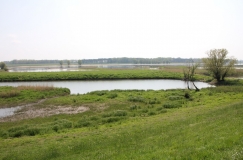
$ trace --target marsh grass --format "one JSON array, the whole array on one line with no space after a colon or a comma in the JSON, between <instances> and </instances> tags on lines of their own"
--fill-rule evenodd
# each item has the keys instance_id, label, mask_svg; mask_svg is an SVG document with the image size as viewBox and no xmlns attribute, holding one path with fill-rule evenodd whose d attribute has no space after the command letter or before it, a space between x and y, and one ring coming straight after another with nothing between
<instances>
[{"instance_id":1,"label":"marsh grass","mask_svg":"<svg viewBox=\"0 0 243 160\"><path fill-rule=\"evenodd\" d=\"M42 99L54 97L59 96L68 95L70 94L70 90L66 88L55 88L52 86L40 86L36 85L38 86L22 86L14 87L6 86L0 87L0 108L2 108L16 106L22 105L35 102Z\"/></svg>"},{"instance_id":2,"label":"marsh grass","mask_svg":"<svg viewBox=\"0 0 243 160\"><path fill-rule=\"evenodd\" d=\"M165 70L160 70L138 69L128 69L130 70L122 69L100 69L98 70L81 72L83 71L71 72L12 72L6 73L4 72L0 74L0 82L15 81L39 81L68 80L105 80L126 79L183 79L183 73L179 72L172 72ZM197 80L210 80L213 79L207 76L197 75L195 76Z\"/></svg>"},{"instance_id":3,"label":"marsh grass","mask_svg":"<svg viewBox=\"0 0 243 160\"><path fill-rule=\"evenodd\" d=\"M191 90L166 90L156 91L150 90L146 91L142 90L126 90L98 91L80 95L71 95L53 99L49 99L42 104L44 107L53 106L87 106L91 109L86 112L73 115L62 114L49 117L28 119L16 122L10 122L0 123L0 153L1 151L0 159L41 159L78 159L81 157L84 159L242 159L243 138L242 136L243 130L242 125L243 103L242 99L243 93L243 86L221 86L212 88L202 89L198 92ZM109 95L117 95L110 99ZM188 94L189 98L184 95Z\"/></svg>"},{"instance_id":4,"label":"marsh grass","mask_svg":"<svg viewBox=\"0 0 243 160\"><path fill-rule=\"evenodd\" d=\"M52 86L48 85L33 85L35 86L31 85L27 86L29 85L20 85L22 86L17 86L17 89L20 90L27 90L42 91L46 91L53 90L56 89Z\"/></svg>"},{"instance_id":5,"label":"marsh grass","mask_svg":"<svg viewBox=\"0 0 243 160\"><path fill-rule=\"evenodd\" d=\"M168 112L163 114L123 121L122 123L112 122L114 125L102 125L101 127L77 128L69 132L60 132L31 138L25 137L9 140L0 140L4 143L0 143L2 153L0 158L7 159L46 159L78 159L81 157L84 159L242 159L243 137L242 138L243 129L241 126L243 110L242 103L236 103L217 107L208 106L206 107L194 107L177 109L172 112ZM5 147L11 147L11 150L4 150ZM27 152L29 154L22 154Z\"/></svg>"}]
</instances>

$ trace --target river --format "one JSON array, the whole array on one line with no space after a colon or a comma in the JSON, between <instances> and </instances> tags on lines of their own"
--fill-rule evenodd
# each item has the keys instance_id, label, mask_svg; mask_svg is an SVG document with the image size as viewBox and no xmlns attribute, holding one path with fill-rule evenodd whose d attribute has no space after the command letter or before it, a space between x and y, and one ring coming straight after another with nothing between
<instances>
[{"instance_id":1,"label":"river","mask_svg":"<svg viewBox=\"0 0 243 160\"><path fill-rule=\"evenodd\" d=\"M130 90L134 89L143 90L149 90L147 89L156 90L160 90L165 89L163 90L172 89L182 89L186 88L186 85L184 81L178 80L101 80L97 81L52 81L30 82L0 82L0 86L17 86L26 85L51 86L56 87L69 88L71 92L71 94L84 94L92 91L103 90L115 90L113 89ZM210 87L212 86L207 83L201 82L195 82L195 83L198 88L203 88Z\"/></svg>"}]
</instances>

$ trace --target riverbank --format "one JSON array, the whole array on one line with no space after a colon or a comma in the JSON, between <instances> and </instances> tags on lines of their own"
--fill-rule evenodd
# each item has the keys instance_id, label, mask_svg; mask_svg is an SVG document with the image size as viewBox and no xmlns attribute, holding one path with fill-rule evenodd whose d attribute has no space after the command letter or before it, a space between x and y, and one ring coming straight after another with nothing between
<instances>
[{"instance_id":1,"label":"riverbank","mask_svg":"<svg viewBox=\"0 0 243 160\"><path fill-rule=\"evenodd\" d=\"M4 82L25 81L53 81L74 80L109 80L130 79L175 79L182 80L183 76L182 69L179 70L181 71L177 71L178 69L172 72L166 70L162 68L158 70L142 69L98 69L85 71L63 72L2 72L0 75L0 82ZM212 78L208 76L200 75L202 74L198 74L194 76L196 80L198 80L207 81L207 82L212 80Z\"/></svg>"},{"instance_id":2,"label":"riverbank","mask_svg":"<svg viewBox=\"0 0 243 160\"><path fill-rule=\"evenodd\" d=\"M243 145L242 140L243 130L241 126L243 110L242 105L243 87L235 82L233 86L221 86L213 88L205 88L196 93L194 90L162 90L158 91L150 90L146 91L142 90L127 90L97 91L81 95L69 95L48 99L38 104L31 106L31 110L52 109L56 107L77 109L81 106L87 109L85 112L75 114L63 113L54 115L38 116L29 118L23 114L28 110L28 108L21 110L18 115L23 115L19 120L0 122L0 153L1 151L0 159L77 159L81 157L85 159L144 159L182 158L201 159L204 157L211 159L239 159L243 158L241 153Z\"/></svg>"}]
</instances>

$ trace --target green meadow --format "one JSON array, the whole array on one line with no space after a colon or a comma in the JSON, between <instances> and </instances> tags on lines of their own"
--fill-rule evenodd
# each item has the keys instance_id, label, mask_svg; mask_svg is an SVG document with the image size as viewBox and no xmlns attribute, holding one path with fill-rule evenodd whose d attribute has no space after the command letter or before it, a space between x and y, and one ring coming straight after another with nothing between
<instances>
[{"instance_id":1,"label":"green meadow","mask_svg":"<svg viewBox=\"0 0 243 160\"><path fill-rule=\"evenodd\" d=\"M243 159L243 129L242 125L243 119L243 80L226 79L226 81L217 85L217 87L205 88L198 91L185 89L165 90L128 90L96 91L85 94L71 94L68 88L55 88L51 86L38 86L0 87L0 108L12 107L21 105L26 107L21 108L13 117L0 118L0 159L7 160L17 159L22 160L31 159L105 159L149 159L153 160L168 159ZM81 72L10 73L2 72L0 76L1 81L20 81L35 80L72 80L76 78L80 80L99 79L132 79L161 78L182 79L183 75L180 68L161 68L157 70L96 70ZM203 71L195 76L197 80L210 81L209 77Z\"/></svg>"},{"instance_id":2,"label":"green meadow","mask_svg":"<svg viewBox=\"0 0 243 160\"><path fill-rule=\"evenodd\" d=\"M2 72L0 75L0 82L25 81L51 81L72 80L106 80L127 79L183 79L183 77L182 68L177 69L169 68L162 68L158 70L140 69L97 69L84 71L62 72ZM211 80L211 77L203 75L198 74L195 78L198 80L202 79L203 80L207 81Z\"/></svg>"},{"instance_id":3,"label":"green meadow","mask_svg":"<svg viewBox=\"0 0 243 160\"><path fill-rule=\"evenodd\" d=\"M36 109L47 108L55 106L71 106L75 108L82 106L90 109L85 112L74 114L59 114L46 117L39 117L28 119L24 119L17 121L8 121L0 123L0 158L3 159L243 159L243 129L242 124L243 116L243 89L242 82L236 80L229 85L203 89L198 92L191 90L162 90L158 91L150 90L146 91L142 90L127 90L97 91L81 95L67 95L63 94L58 97L48 99L42 103L31 106Z\"/></svg>"}]
</instances>

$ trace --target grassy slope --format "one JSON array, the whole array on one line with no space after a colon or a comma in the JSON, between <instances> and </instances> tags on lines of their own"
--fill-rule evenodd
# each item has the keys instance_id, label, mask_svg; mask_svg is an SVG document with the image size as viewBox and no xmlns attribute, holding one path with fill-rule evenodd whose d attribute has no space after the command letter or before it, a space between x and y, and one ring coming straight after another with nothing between
<instances>
[{"instance_id":1,"label":"grassy slope","mask_svg":"<svg viewBox=\"0 0 243 160\"><path fill-rule=\"evenodd\" d=\"M148 104L144 102L138 102L126 101L127 97L127 92L121 92L113 91L102 94L97 92L85 95L73 96L69 96L64 99L54 99L46 102L46 105L53 103L53 104L66 105L67 100L72 105L88 104L93 107L104 104L111 106L103 111L91 110L92 114L88 113L78 114L74 116L62 115L46 118L39 118L18 122L16 125L23 124L36 124L37 122L45 124L49 121L55 121L55 119L65 119L73 122L73 124L84 116L91 117L94 113L97 117L104 112L111 112L123 108L128 114L126 118L117 122L101 124L87 127L66 129L32 137L28 136L17 138L0 139L0 158L7 159L87 159L243 159L243 129L242 124L243 116L243 106L242 95L243 87L237 86L223 86L210 89L204 89L199 92L190 91L191 98L184 103L181 108L167 109L167 113L162 113L156 112L156 115L152 115L146 114L162 105L167 100L175 96L182 95L183 90L160 91L141 91L131 92L132 95L141 95L147 103L152 97L161 97L161 103L155 104L153 108L148 107ZM141 111L147 107L149 111L145 114L141 114L140 110L130 112L129 108L134 104L141 106ZM15 122L9 122L0 124L1 128L7 128L15 125ZM106 98L108 93L115 92L119 95L113 99ZM91 102L92 99L100 99L96 102ZM137 113L135 117L131 116L133 112ZM110 102L120 104L115 105ZM121 102L126 102L122 106ZM76 98L77 102L72 100Z\"/></svg>"}]
</instances>

